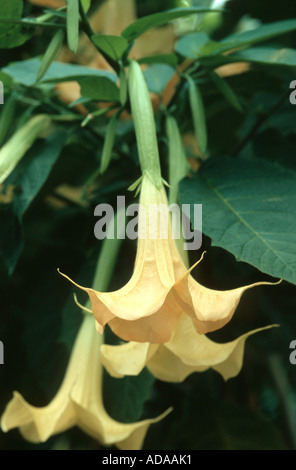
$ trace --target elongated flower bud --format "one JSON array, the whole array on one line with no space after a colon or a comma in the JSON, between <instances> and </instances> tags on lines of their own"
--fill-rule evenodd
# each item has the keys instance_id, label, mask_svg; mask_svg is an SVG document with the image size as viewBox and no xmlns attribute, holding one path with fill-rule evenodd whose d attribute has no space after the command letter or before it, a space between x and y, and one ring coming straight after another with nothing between
<instances>
[{"instance_id":1,"label":"elongated flower bud","mask_svg":"<svg viewBox=\"0 0 296 470\"><path fill-rule=\"evenodd\" d=\"M40 134L43 131L47 128L50 123L50 118L46 115L40 115L33 117L14 134L0 150L0 185L5 180L14 169L18 163Z\"/></svg>"},{"instance_id":2,"label":"elongated flower bud","mask_svg":"<svg viewBox=\"0 0 296 470\"><path fill-rule=\"evenodd\" d=\"M166 119L166 131L168 140L169 154L169 186L170 184L169 200L170 204L177 203L178 201L178 185L181 180L188 174L189 169L189 165L187 161L185 152L177 122L173 116L168 115Z\"/></svg>"},{"instance_id":3,"label":"elongated flower bud","mask_svg":"<svg viewBox=\"0 0 296 470\"><path fill-rule=\"evenodd\" d=\"M142 173L146 173L150 178L156 187L160 188L162 184L161 172L159 159L159 155L156 132L154 117L151 101L147 86L141 69L139 65L136 61L131 61L129 68L129 75L128 80L131 109L134 122L138 151Z\"/></svg>"},{"instance_id":4,"label":"elongated flower bud","mask_svg":"<svg viewBox=\"0 0 296 470\"><path fill-rule=\"evenodd\" d=\"M188 74L187 78L189 89L189 98L192 115L195 135L197 140L198 146L203 156L206 152L207 148L207 129L205 113L202 97L200 92L197 86L191 77Z\"/></svg>"}]
</instances>

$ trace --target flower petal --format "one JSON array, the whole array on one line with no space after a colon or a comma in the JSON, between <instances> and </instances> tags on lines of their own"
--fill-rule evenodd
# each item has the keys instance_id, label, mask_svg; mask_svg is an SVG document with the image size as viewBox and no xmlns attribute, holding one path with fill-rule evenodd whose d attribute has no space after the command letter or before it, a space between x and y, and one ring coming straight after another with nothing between
<instances>
[{"instance_id":1,"label":"flower petal","mask_svg":"<svg viewBox=\"0 0 296 470\"><path fill-rule=\"evenodd\" d=\"M275 285L279 283L263 282L259 282L230 290L220 291L207 288L198 283L190 274L192 268L174 284L174 288L183 304L184 312L192 319L198 333L203 334L214 331L221 328L227 324L232 318L243 294L247 290L257 286L266 285Z\"/></svg>"},{"instance_id":2,"label":"flower petal","mask_svg":"<svg viewBox=\"0 0 296 470\"><path fill-rule=\"evenodd\" d=\"M125 294L121 298L120 293L125 287L117 291L109 293L101 293L90 288L86 288L79 285L64 274L60 273L75 285L88 293L91 303L93 314L96 320L96 328L99 334L103 334L106 323L117 336L126 341L148 342L155 343L163 343L169 340L176 326L182 311L181 305L172 287L162 291L161 296L153 300L153 292L149 291L145 292L144 287L140 292L138 286L129 295ZM106 305L107 304L113 309L115 313L111 312ZM136 297L135 304L132 303ZM148 280L145 281L149 284Z\"/></svg>"},{"instance_id":3,"label":"flower petal","mask_svg":"<svg viewBox=\"0 0 296 470\"><path fill-rule=\"evenodd\" d=\"M147 343L130 342L115 346L103 344L101 348L101 361L104 366L110 375L118 378L126 376L136 376L145 368L146 364L155 352L158 346L158 345Z\"/></svg>"},{"instance_id":4,"label":"flower petal","mask_svg":"<svg viewBox=\"0 0 296 470\"><path fill-rule=\"evenodd\" d=\"M96 320L98 332L103 332L107 322L115 334L127 341L163 343L169 340L175 328L182 311L177 295L173 288L176 278L187 272L172 238L171 227L165 190L163 186L158 190L146 174L142 177L139 216L139 236L136 260L133 275L127 284L119 290L111 292L101 292L78 285L67 276L61 273L66 278L76 286L88 293L91 302L93 314Z\"/></svg>"},{"instance_id":5,"label":"flower petal","mask_svg":"<svg viewBox=\"0 0 296 470\"><path fill-rule=\"evenodd\" d=\"M103 339L95 332L93 316L87 314L84 319L75 342L64 380L56 396L46 407L35 407L26 402L20 394L15 392L13 398L7 406L1 419L1 429L6 432L13 428L19 427L22 434L26 439L34 443L46 441L50 436L64 431L72 426L77 425L88 434L105 445L116 444L119 448L134 450L140 449L150 424L154 423L164 418L172 409L153 419L148 419L128 424L118 422L109 416L104 408L102 392L102 365L99 359L100 349Z\"/></svg>"},{"instance_id":6,"label":"flower petal","mask_svg":"<svg viewBox=\"0 0 296 470\"><path fill-rule=\"evenodd\" d=\"M160 346L147 365L151 373L161 380L171 382L182 382L189 375L195 372L201 372L211 368L217 371L226 380L235 376L239 373L242 367L243 361L245 343L248 337L277 325L273 325L251 331L239 337L233 341L221 344L211 340L204 335L200 335L194 330L190 324L190 320L187 316L183 316L174 335L169 343Z\"/></svg>"},{"instance_id":7,"label":"flower petal","mask_svg":"<svg viewBox=\"0 0 296 470\"><path fill-rule=\"evenodd\" d=\"M142 446L147 432L151 424L155 423L165 418L172 410L172 408L167 409L166 411L157 417L152 419L148 419L132 423L121 423L111 418L102 406L97 407L96 412L83 408L79 403L75 403L75 407L77 418L77 425L86 433L105 446L115 445L122 450L140 450Z\"/></svg>"},{"instance_id":8,"label":"flower petal","mask_svg":"<svg viewBox=\"0 0 296 470\"><path fill-rule=\"evenodd\" d=\"M155 377L161 380L169 382L182 382L189 375L195 372L202 372L210 368L215 370L222 375L225 380L235 376L240 372L243 361L245 343L248 337L277 325L273 325L251 331L232 341L222 344L214 342L204 335L197 333L192 321L187 315L183 314L170 341L164 344L156 345L150 345L146 343L129 342L118 346L102 345L101 350L101 359L108 372L115 377L121 377L125 375L137 375L146 366Z\"/></svg>"},{"instance_id":9,"label":"flower petal","mask_svg":"<svg viewBox=\"0 0 296 470\"><path fill-rule=\"evenodd\" d=\"M72 406L70 402L65 401L61 395L46 407L36 407L29 404L18 392L14 392L12 400L8 404L1 419L1 427L3 432L7 432L15 427L19 427L21 433L26 440L34 443L45 442L51 435L62 432L75 424L75 418Z\"/></svg>"}]
</instances>

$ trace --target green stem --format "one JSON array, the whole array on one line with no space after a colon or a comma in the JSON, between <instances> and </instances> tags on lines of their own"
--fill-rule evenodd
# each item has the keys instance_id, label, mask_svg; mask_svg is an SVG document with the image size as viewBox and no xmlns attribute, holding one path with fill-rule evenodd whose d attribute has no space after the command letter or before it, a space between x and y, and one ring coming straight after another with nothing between
<instances>
[{"instance_id":1,"label":"green stem","mask_svg":"<svg viewBox=\"0 0 296 470\"><path fill-rule=\"evenodd\" d=\"M81 1L79 1L79 11L81 19L81 26L82 30L89 38L96 47L97 49L100 53L111 66L118 75L119 75L120 71L120 64L115 61L112 59L97 47L95 43L93 43L92 38L95 34L91 26L86 13L85 12L81 3Z\"/></svg>"},{"instance_id":2,"label":"green stem","mask_svg":"<svg viewBox=\"0 0 296 470\"><path fill-rule=\"evenodd\" d=\"M122 222L122 218L125 218L125 214L123 210L120 210L114 217L113 221L107 229L107 233L102 245L96 268L92 286L93 286L93 289L100 291L105 291L109 285L116 262L118 258L118 254L121 246L122 240L123 239L119 237L123 234L117 234L118 238L117 239L116 234L114 239L108 237L113 235L113 227L115 227L114 231L116 232L116 228L118 219ZM125 222L118 225L125 228Z\"/></svg>"},{"instance_id":3,"label":"green stem","mask_svg":"<svg viewBox=\"0 0 296 470\"><path fill-rule=\"evenodd\" d=\"M66 29L66 25L59 23L40 22L34 19L30 19L26 18L22 19L4 18L0 18L0 24L18 24L22 26L32 26L37 27L41 26L51 28L57 28L62 29L60 28Z\"/></svg>"}]
</instances>

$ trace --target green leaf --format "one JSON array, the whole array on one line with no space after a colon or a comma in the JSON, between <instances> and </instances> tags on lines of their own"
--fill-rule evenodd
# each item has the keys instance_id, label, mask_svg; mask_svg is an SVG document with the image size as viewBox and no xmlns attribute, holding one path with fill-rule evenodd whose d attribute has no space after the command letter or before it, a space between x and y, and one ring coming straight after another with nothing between
<instances>
[{"instance_id":1,"label":"green leaf","mask_svg":"<svg viewBox=\"0 0 296 470\"><path fill-rule=\"evenodd\" d=\"M64 37L64 33L62 29L56 32L56 33L53 37L43 57L37 74L36 81L40 81L46 73L51 64L59 51L62 45Z\"/></svg>"},{"instance_id":2,"label":"green leaf","mask_svg":"<svg viewBox=\"0 0 296 470\"><path fill-rule=\"evenodd\" d=\"M193 7L191 8L178 8L169 10L162 12L152 14L141 18L137 20L124 29L121 34L125 38L130 42L138 37L148 30L162 25L167 23L175 19L195 14L209 12L218 11L220 10L212 10L208 8L203 8Z\"/></svg>"},{"instance_id":3,"label":"green leaf","mask_svg":"<svg viewBox=\"0 0 296 470\"><path fill-rule=\"evenodd\" d=\"M176 42L175 49L176 52L184 57L197 58L200 56L203 56L203 47L211 41L209 37L206 33L200 32L196 32L198 33L193 33L186 35L182 37Z\"/></svg>"},{"instance_id":4,"label":"green leaf","mask_svg":"<svg viewBox=\"0 0 296 470\"><path fill-rule=\"evenodd\" d=\"M254 63L259 63L271 65L296 66L296 52L294 49L286 48L259 47L258 47L254 48L250 48L230 55L226 57L230 62L243 61Z\"/></svg>"},{"instance_id":5,"label":"green leaf","mask_svg":"<svg viewBox=\"0 0 296 470\"><path fill-rule=\"evenodd\" d=\"M0 5L0 49L11 48L19 46L23 44L28 39L31 37L31 33L30 33L23 28L21 24L10 24L5 22L1 23L1 19L6 20L21 20L23 9L23 0L1 0Z\"/></svg>"},{"instance_id":6,"label":"green leaf","mask_svg":"<svg viewBox=\"0 0 296 470\"><path fill-rule=\"evenodd\" d=\"M68 45L70 49L73 53L77 52L79 40L79 0L67 0L67 37Z\"/></svg>"},{"instance_id":7,"label":"green leaf","mask_svg":"<svg viewBox=\"0 0 296 470\"><path fill-rule=\"evenodd\" d=\"M0 122L0 147L2 146L5 141L8 134L9 134L15 113L16 105L16 96L12 93L7 100L5 102L4 106L1 107Z\"/></svg>"},{"instance_id":8,"label":"green leaf","mask_svg":"<svg viewBox=\"0 0 296 470\"><path fill-rule=\"evenodd\" d=\"M13 84L13 80L12 77L7 74L3 72L3 68L0 72L0 81L1 81L3 85L5 90L6 90L10 89Z\"/></svg>"},{"instance_id":9,"label":"green leaf","mask_svg":"<svg viewBox=\"0 0 296 470\"><path fill-rule=\"evenodd\" d=\"M91 0L81 0L81 2L84 12L87 13L91 5Z\"/></svg>"},{"instance_id":10,"label":"green leaf","mask_svg":"<svg viewBox=\"0 0 296 470\"><path fill-rule=\"evenodd\" d=\"M62 149L66 134L62 131L58 131L35 143L30 150L28 157L22 160L14 172L8 180L8 183L18 188L18 192L15 194L13 202L15 212L19 217L23 215L30 205L46 181L50 174L52 169L58 158Z\"/></svg>"},{"instance_id":11,"label":"green leaf","mask_svg":"<svg viewBox=\"0 0 296 470\"><path fill-rule=\"evenodd\" d=\"M172 67L176 67L178 63L178 59L176 55L174 54L161 54L159 55L151 56L140 58L137 63L144 64L163 64L168 65Z\"/></svg>"},{"instance_id":12,"label":"green leaf","mask_svg":"<svg viewBox=\"0 0 296 470\"><path fill-rule=\"evenodd\" d=\"M102 153L100 168L100 174L103 174L105 172L109 165L112 157L112 152L114 144L116 132L117 114L118 113L115 113L110 120L108 124L105 138Z\"/></svg>"},{"instance_id":13,"label":"green leaf","mask_svg":"<svg viewBox=\"0 0 296 470\"><path fill-rule=\"evenodd\" d=\"M193 179L181 181L180 190L181 202L190 204L199 203L203 204L203 232L212 239L212 244L223 248L236 256L237 260L246 262L254 266L261 271L277 278L281 278L296 284L296 174L269 162L257 159L234 159L227 157L213 158L204 163L202 167Z\"/></svg>"},{"instance_id":14,"label":"green leaf","mask_svg":"<svg viewBox=\"0 0 296 470\"><path fill-rule=\"evenodd\" d=\"M296 19L290 19L281 21L265 24L255 29L241 33L237 33L227 37L223 39L220 43L224 51L234 48L246 47L255 44L259 42L267 41L281 35L290 33L296 29Z\"/></svg>"},{"instance_id":15,"label":"green leaf","mask_svg":"<svg viewBox=\"0 0 296 470\"><path fill-rule=\"evenodd\" d=\"M81 66L73 64L66 64L59 62L52 62L49 68L40 83L56 83L65 81L78 80L81 78L90 77L107 77L109 80L116 81L116 75L110 72L97 69L93 69L85 66ZM38 71L40 66L40 62L39 58L34 58L23 61L12 63L2 69L2 71L13 78L17 82L27 86L30 86L35 84Z\"/></svg>"},{"instance_id":16,"label":"green leaf","mask_svg":"<svg viewBox=\"0 0 296 470\"><path fill-rule=\"evenodd\" d=\"M0 17L9 19L10 18L12 19L21 18L23 10L23 0L1 0L0 7ZM11 25L5 25L6 29L10 29ZM2 26L3 28L5 27L1 25L1 30L2 30Z\"/></svg>"},{"instance_id":17,"label":"green leaf","mask_svg":"<svg viewBox=\"0 0 296 470\"><path fill-rule=\"evenodd\" d=\"M179 39L176 44L175 48L178 53L185 57L197 59L204 57L215 56L234 49L238 49L248 47L257 43L267 41L281 35L294 31L296 28L296 19L291 20L285 20L264 25L250 31L235 34L227 37L218 42L212 40L204 33L192 33Z\"/></svg>"},{"instance_id":18,"label":"green leaf","mask_svg":"<svg viewBox=\"0 0 296 470\"><path fill-rule=\"evenodd\" d=\"M86 77L79 80L81 88L81 95L86 97L91 98L97 101L113 101L117 102L120 101L120 93L119 89L113 81L108 78L104 77Z\"/></svg>"},{"instance_id":19,"label":"green leaf","mask_svg":"<svg viewBox=\"0 0 296 470\"><path fill-rule=\"evenodd\" d=\"M122 56L127 49L129 45L127 40L123 36L107 35L94 35L91 39L98 49L107 55L107 56L116 61L120 60Z\"/></svg>"},{"instance_id":20,"label":"green leaf","mask_svg":"<svg viewBox=\"0 0 296 470\"><path fill-rule=\"evenodd\" d=\"M228 83L228 82L213 71L211 71L210 74L211 78L217 87L220 91L225 97L228 102L236 109L240 112L244 112L241 104L237 96Z\"/></svg>"},{"instance_id":21,"label":"green leaf","mask_svg":"<svg viewBox=\"0 0 296 470\"><path fill-rule=\"evenodd\" d=\"M164 64L153 64L144 71L144 75L147 86L149 90L160 95L168 82L171 79L175 72L174 68L168 65Z\"/></svg>"}]
</instances>

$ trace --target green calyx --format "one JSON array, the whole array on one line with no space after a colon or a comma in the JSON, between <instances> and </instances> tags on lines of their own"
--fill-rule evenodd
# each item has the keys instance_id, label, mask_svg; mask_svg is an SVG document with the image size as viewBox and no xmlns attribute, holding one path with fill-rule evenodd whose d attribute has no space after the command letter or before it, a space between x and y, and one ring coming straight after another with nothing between
<instances>
[{"instance_id":1,"label":"green calyx","mask_svg":"<svg viewBox=\"0 0 296 470\"><path fill-rule=\"evenodd\" d=\"M142 173L146 173L150 178L157 188L161 188L162 182L156 131L153 111L149 93L142 71L139 65L136 61L132 60L129 66L128 87L132 114L135 130L139 157Z\"/></svg>"}]
</instances>

